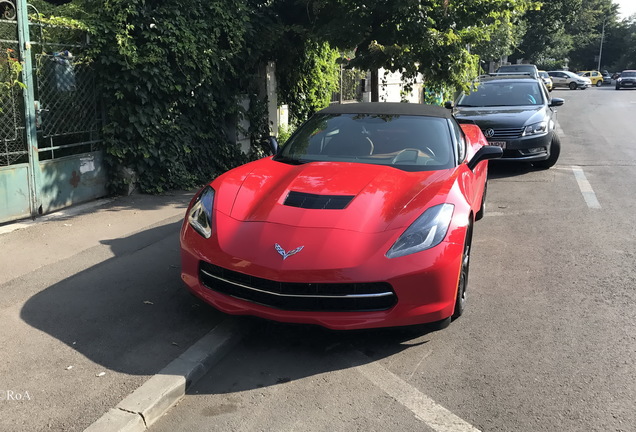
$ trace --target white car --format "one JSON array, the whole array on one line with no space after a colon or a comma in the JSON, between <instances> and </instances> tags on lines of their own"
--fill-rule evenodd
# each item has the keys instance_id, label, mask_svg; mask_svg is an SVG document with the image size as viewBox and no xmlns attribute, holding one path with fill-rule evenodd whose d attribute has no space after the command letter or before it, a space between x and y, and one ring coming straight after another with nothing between
<instances>
[{"instance_id":1,"label":"white car","mask_svg":"<svg viewBox=\"0 0 636 432\"><path fill-rule=\"evenodd\" d=\"M578 88L585 89L591 86L591 81L589 78L581 76L569 71L549 71L548 74L551 78L553 82L553 87L566 87L572 90L576 90Z\"/></svg>"}]
</instances>

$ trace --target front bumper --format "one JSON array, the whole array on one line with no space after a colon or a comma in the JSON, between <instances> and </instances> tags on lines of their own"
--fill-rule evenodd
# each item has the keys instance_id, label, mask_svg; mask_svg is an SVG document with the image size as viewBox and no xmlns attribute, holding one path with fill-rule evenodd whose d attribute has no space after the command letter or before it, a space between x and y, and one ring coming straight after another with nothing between
<instances>
[{"instance_id":1,"label":"front bumper","mask_svg":"<svg viewBox=\"0 0 636 432\"><path fill-rule=\"evenodd\" d=\"M616 86L621 88L623 87L627 88L627 87L631 88L636 87L636 80L626 80L624 79L620 81L617 81Z\"/></svg>"},{"instance_id":2,"label":"front bumper","mask_svg":"<svg viewBox=\"0 0 636 432\"><path fill-rule=\"evenodd\" d=\"M203 239L186 223L182 229L181 244L182 280L193 294L222 312L235 315L251 315L282 322L313 324L336 330L342 330L411 325L439 321L449 317L453 314L463 245L446 241L431 249L403 257L388 259L381 252L373 254L369 260L344 268L326 268L320 265L320 257L316 257L316 268L291 269L285 267L294 260L282 261L278 268L262 265L222 252L214 235L209 239ZM279 303L279 296L263 295L263 291L271 291L271 285L286 285L284 296L289 294L289 287L294 285L365 284L381 284L389 287L395 293L395 301L389 305L382 303L381 310L349 310L345 307L336 311L330 306L328 311L316 310L316 302L302 300ZM245 277L238 290L229 291L224 288L215 289L209 278L201 277L201 270L209 269L209 264L229 270L234 276L224 278L235 284L237 280L236 273ZM260 291L253 295L243 295L245 291L254 288ZM333 298L325 304L333 305Z\"/></svg>"},{"instance_id":3,"label":"front bumper","mask_svg":"<svg viewBox=\"0 0 636 432\"><path fill-rule=\"evenodd\" d=\"M548 159L550 152L553 131L551 131L543 135L535 136L529 136L505 140L505 146L502 157L499 161L522 161L529 162L542 161Z\"/></svg>"}]
</instances>

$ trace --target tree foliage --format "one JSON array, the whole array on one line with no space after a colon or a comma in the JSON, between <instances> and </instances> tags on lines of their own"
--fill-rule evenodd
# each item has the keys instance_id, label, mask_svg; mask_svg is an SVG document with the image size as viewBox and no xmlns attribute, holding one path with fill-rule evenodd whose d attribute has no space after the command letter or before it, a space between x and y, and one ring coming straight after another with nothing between
<instances>
[{"instance_id":1,"label":"tree foliage","mask_svg":"<svg viewBox=\"0 0 636 432\"><path fill-rule=\"evenodd\" d=\"M574 70L589 70L598 68L599 53L601 55L601 68L620 69L629 63L629 54L635 29L629 25L629 20L620 21L617 14L617 5L610 0L551 0L542 2L539 8L528 12L524 18L526 32L515 53L511 58L512 62L521 59L535 63L546 68L560 68L566 66ZM601 53L601 43L603 39L603 48Z\"/></svg>"},{"instance_id":2,"label":"tree foliage","mask_svg":"<svg viewBox=\"0 0 636 432\"><path fill-rule=\"evenodd\" d=\"M532 6L532 2L523 0L474 0L470 1L448 0L355 0L346 1L326 0L313 3L312 15L314 26L319 29L319 35L335 46L355 48L355 56L351 61L351 65L363 69L374 69L383 68L392 72L400 71L405 78L414 78L419 73L433 86L465 87L468 80L476 74L477 56L469 52L469 46L486 42L504 27L511 26L516 17Z\"/></svg>"},{"instance_id":3,"label":"tree foliage","mask_svg":"<svg viewBox=\"0 0 636 432\"><path fill-rule=\"evenodd\" d=\"M339 83L339 75L340 67L337 61L340 56L338 51L330 47L328 43L309 40L303 44L299 53L295 56L287 56L280 58L277 63L277 72L281 78L278 85L279 102L288 104L292 118L292 124L296 125L305 120L312 114L328 105L333 92L337 91Z\"/></svg>"}]
</instances>

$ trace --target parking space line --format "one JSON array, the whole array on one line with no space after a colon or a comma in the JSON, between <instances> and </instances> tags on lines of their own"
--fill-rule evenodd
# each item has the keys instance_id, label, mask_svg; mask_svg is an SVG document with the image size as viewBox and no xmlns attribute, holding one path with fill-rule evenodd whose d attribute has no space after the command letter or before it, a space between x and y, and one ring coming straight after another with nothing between
<instances>
[{"instance_id":1,"label":"parking space line","mask_svg":"<svg viewBox=\"0 0 636 432\"><path fill-rule=\"evenodd\" d=\"M571 166L572 170L574 174L581 192L589 208L594 209L600 209L601 206L591 186L584 173L582 168L578 166Z\"/></svg>"},{"instance_id":2,"label":"parking space line","mask_svg":"<svg viewBox=\"0 0 636 432\"><path fill-rule=\"evenodd\" d=\"M372 360L359 351L360 360L355 368L372 383L393 398L399 403L408 409L420 420L437 432L479 432L481 431L448 410L384 367L376 361L369 361Z\"/></svg>"}]
</instances>

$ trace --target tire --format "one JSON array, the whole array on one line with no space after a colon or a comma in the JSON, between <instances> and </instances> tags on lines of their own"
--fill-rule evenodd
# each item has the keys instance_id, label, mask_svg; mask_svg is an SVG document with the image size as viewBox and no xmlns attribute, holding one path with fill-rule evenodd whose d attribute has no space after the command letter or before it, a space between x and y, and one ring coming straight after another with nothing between
<instances>
[{"instance_id":1,"label":"tire","mask_svg":"<svg viewBox=\"0 0 636 432\"><path fill-rule=\"evenodd\" d=\"M556 133L557 132L553 132L553 134L550 149L550 154L548 159L534 163L534 166L540 169L548 169L555 165L558 159L560 154L561 146L560 139Z\"/></svg>"},{"instance_id":2,"label":"tire","mask_svg":"<svg viewBox=\"0 0 636 432\"><path fill-rule=\"evenodd\" d=\"M619 90L620 88L619 84L618 86L617 84L615 87L615 90Z\"/></svg>"},{"instance_id":3,"label":"tire","mask_svg":"<svg viewBox=\"0 0 636 432\"><path fill-rule=\"evenodd\" d=\"M488 186L487 179L484 185L484 191L482 197L480 209L478 211L475 216L475 221L478 221L482 219L484 215L485 211L486 204L487 190L487 184Z\"/></svg>"},{"instance_id":4,"label":"tire","mask_svg":"<svg viewBox=\"0 0 636 432\"><path fill-rule=\"evenodd\" d=\"M570 90L576 90L577 88L577 84L574 82L570 82L569 85Z\"/></svg>"},{"instance_id":5,"label":"tire","mask_svg":"<svg viewBox=\"0 0 636 432\"><path fill-rule=\"evenodd\" d=\"M456 297L454 312L451 318L456 319L462 315L465 309L466 299L466 292L470 262L470 256L472 240L472 224L468 225L461 262L460 272Z\"/></svg>"},{"instance_id":6,"label":"tire","mask_svg":"<svg viewBox=\"0 0 636 432\"><path fill-rule=\"evenodd\" d=\"M596 82L596 87L601 87L603 83L603 82L604 81L600 80Z\"/></svg>"}]
</instances>

